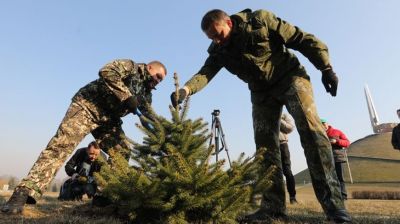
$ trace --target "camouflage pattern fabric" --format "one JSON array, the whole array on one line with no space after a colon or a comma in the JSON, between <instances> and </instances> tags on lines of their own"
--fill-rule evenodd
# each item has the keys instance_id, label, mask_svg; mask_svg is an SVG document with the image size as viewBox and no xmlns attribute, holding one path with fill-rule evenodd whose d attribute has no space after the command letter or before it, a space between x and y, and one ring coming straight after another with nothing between
<instances>
[{"instance_id":1,"label":"camouflage pattern fabric","mask_svg":"<svg viewBox=\"0 0 400 224\"><path fill-rule=\"evenodd\" d=\"M276 16L271 12L264 10L259 10L252 12L248 9L231 16L234 25L231 32L229 41L221 46L212 42L208 50L209 55L201 69L185 84L189 89L191 94L196 93L206 86L219 71L223 67L246 83L251 91L263 91L268 90L272 93L280 90L275 88L275 83L280 83L280 88L288 88L291 79L293 75L306 77L306 72L300 73L300 63L298 59L288 48L297 50L310 60L317 69L325 69L329 64L329 58L327 46L312 34L307 33Z\"/></svg>"},{"instance_id":2,"label":"camouflage pattern fabric","mask_svg":"<svg viewBox=\"0 0 400 224\"><path fill-rule=\"evenodd\" d=\"M29 172L27 177L23 179L18 186L21 187L23 186L31 189L29 196L33 197L36 201L40 197L54 177L56 173L83 138L98 126L90 117L83 108L74 102L70 106L54 137L50 141L45 149L41 153L39 157Z\"/></svg>"},{"instance_id":3,"label":"camouflage pattern fabric","mask_svg":"<svg viewBox=\"0 0 400 224\"><path fill-rule=\"evenodd\" d=\"M18 187L26 187L30 189L29 196L37 200L45 190L67 158L87 134L92 133L102 149L107 152L111 148L122 153L128 160L131 146L121 127L122 123L121 117L129 113L123 101L133 95L141 98L139 107L145 108L145 103L151 103L151 90L147 88L146 82L150 79L144 64L137 64L130 60L116 60L104 66L99 73L100 78L81 88L73 98L70 106L55 135L50 141L47 146L41 153L39 157L29 172L27 177L22 180Z\"/></svg>"},{"instance_id":4,"label":"camouflage pattern fabric","mask_svg":"<svg viewBox=\"0 0 400 224\"><path fill-rule=\"evenodd\" d=\"M95 119L101 122L106 122L110 120L117 120L129 113L127 107L123 104L125 100L133 95L138 97L140 105L138 106L142 113L146 114L147 112L145 102L151 105L152 99L151 89L147 88L147 83L151 78L147 71L145 64L139 64L127 59L122 60L116 60L105 65L99 72L100 78L88 84L79 90L75 95L72 100L76 102L80 105Z\"/></svg>"},{"instance_id":5,"label":"camouflage pattern fabric","mask_svg":"<svg viewBox=\"0 0 400 224\"><path fill-rule=\"evenodd\" d=\"M265 163L266 169L273 167L273 170L280 170L272 174L273 185L263 193L263 201L262 206L267 210L274 212L285 212L285 195L280 156L278 136L279 136L279 121L281 114L283 105L285 105L288 111L293 117L301 139L316 196L325 212L332 211L339 209L344 209L344 204L341 197L339 189L339 183L334 168L331 146L318 116L314 102L312 88L308 79L297 77L293 79L289 89L282 94L277 96L252 92L253 106L253 123L255 140L257 148L266 148Z\"/></svg>"},{"instance_id":6,"label":"camouflage pattern fabric","mask_svg":"<svg viewBox=\"0 0 400 224\"><path fill-rule=\"evenodd\" d=\"M284 104L294 119L301 138L316 195L325 212L338 209L345 208L340 196L339 185L333 166L331 147L317 114L313 99L312 90L308 75L296 56L289 49L297 50L309 60L317 69L322 70L330 65L327 46L313 35L305 32L266 10L259 10L252 12L249 8L230 17L233 22L233 26L228 40L221 44L211 43L208 49L209 55L201 69L189 80L184 84L191 94L195 94L207 85L223 67L247 84L250 91L253 108L253 125L257 150L265 146L265 172L270 171L273 183L272 187L264 192L264 201L261 209L277 213L285 212L285 196L279 147L279 121Z\"/></svg>"},{"instance_id":7,"label":"camouflage pattern fabric","mask_svg":"<svg viewBox=\"0 0 400 224\"><path fill-rule=\"evenodd\" d=\"M110 122L99 127L92 131L93 136L99 144L100 147L104 152L109 153L109 149L113 148L112 149L120 153L128 160L130 157L130 149L132 148L132 144L127 137L122 129L121 124L122 126L122 120L118 118L118 122Z\"/></svg>"}]
</instances>

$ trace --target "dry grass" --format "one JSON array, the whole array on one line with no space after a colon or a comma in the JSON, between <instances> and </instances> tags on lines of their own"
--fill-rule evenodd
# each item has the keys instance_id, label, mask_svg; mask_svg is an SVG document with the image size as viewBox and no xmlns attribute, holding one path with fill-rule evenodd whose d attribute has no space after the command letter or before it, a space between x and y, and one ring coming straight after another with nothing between
<instances>
[{"instance_id":1,"label":"dry grass","mask_svg":"<svg viewBox=\"0 0 400 224\"><path fill-rule=\"evenodd\" d=\"M49 193L35 206L27 206L22 216L6 216L0 213L0 223L89 223L127 223L111 216L111 211L91 207L88 200L81 202L60 202L56 200L57 194L53 193ZM399 212L400 204L400 200L363 200L350 198L346 201L346 205L354 220L353 223L368 224L382 223L387 224L391 224L400 223L400 216ZM326 219L310 185L297 188L297 195L299 204L293 205L288 204L288 220L274 220L271 224L299 224L308 223L312 224L323 223L330 223ZM395 191L399 189L400 184L395 184L363 185L359 184L355 185L347 184L349 196L354 191L364 191L368 190L373 191ZM0 202L4 202L4 198L0 197ZM2 197L8 198L9 194Z\"/></svg>"},{"instance_id":2,"label":"dry grass","mask_svg":"<svg viewBox=\"0 0 400 224\"><path fill-rule=\"evenodd\" d=\"M27 205L24 210L23 215L14 215L8 216L0 213L0 224L7 223L33 223L37 224L48 223L68 223L72 224L79 223L87 223L91 224L96 223L113 224L124 223L112 217L111 214L103 210L101 211L97 208L92 208L89 201L86 199L80 202L76 201L72 202L61 202L57 200L58 193L47 192L41 200L38 201L37 205ZM7 198L11 195L4 195L3 193L0 197Z\"/></svg>"}]
</instances>

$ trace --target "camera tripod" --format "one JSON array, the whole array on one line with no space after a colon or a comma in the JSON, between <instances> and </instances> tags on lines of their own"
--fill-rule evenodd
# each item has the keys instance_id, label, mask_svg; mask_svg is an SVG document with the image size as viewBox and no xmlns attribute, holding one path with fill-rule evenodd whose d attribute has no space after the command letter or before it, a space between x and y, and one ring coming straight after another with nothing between
<instances>
[{"instance_id":1,"label":"camera tripod","mask_svg":"<svg viewBox=\"0 0 400 224\"><path fill-rule=\"evenodd\" d=\"M228 152L228 148L226 142L225 137L219 117L220 111L221 110L215 110L211 113L212 115L211 135L209 145L210 147L212 144L213 139L214 139L215 145L214 153L216 157L216 161L218 161L218 154L223 150L227 151L226 152L230 167L231 167L231 162L230 157ZM219 145L220 142L218 141L221 141L221 149Z\"/></svg>"}]
</instances>

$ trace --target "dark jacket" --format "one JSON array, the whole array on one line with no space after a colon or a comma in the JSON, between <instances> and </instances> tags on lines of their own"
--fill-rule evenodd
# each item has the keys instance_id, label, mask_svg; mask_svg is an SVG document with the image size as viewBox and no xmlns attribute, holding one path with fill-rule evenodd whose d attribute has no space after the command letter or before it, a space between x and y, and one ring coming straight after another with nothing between
<instances>
[{"instance_id":1,"label":"dark jacket","mask_svg":"<svg viewBox=\"0 0 400 224\"><path fill-rule=\"evenodd\" d=\"M327 46L311 34L307 33L276 16L271 12L264 10L258 10L253 12L248 9L231 16L233 24L229 40L223 44L219 44L211 43L208 51L209 55L199 72L192 77L185 85L189 88L191 95L202 89L223 67L236 76L248 84L249 89L253 92L275 92L274 88L285 89L289 86L294 75L309 78L296 56L288 50L290 48L300 52L311 61L316 68L321 70L326 68L329 64L329 58ZM283 84L277 87L277 83Z\"/></svg>"},{"instance_id":2,"label":"dark jacket","mask_svg":"<svg viewBox=\"0 0 400 224\"><path fill-rule=\"evenodd\" d=\"M101 167L99 162L96 160L92 162L90 161L86 151L87 147L77 149L75 153L66 164L65 166L65 170L67 174L67 175L71 176L75 173L76 173L80 174L82 169L83 163L91 164L90 165L89 176L93 176L93 172L99 172Z\"/></svg>"},{"instance_id":3,"label":"dark jacket","mask_svg":"<svg viewBox=\"0 0 400 224\"><path fill-rule=\"evenodd\" d=\"M397 126L393 128L392 132L392 136L391 141L393 148L396 149L400 150L400 124L397 125Z\"/></svg>"}]
</instances>

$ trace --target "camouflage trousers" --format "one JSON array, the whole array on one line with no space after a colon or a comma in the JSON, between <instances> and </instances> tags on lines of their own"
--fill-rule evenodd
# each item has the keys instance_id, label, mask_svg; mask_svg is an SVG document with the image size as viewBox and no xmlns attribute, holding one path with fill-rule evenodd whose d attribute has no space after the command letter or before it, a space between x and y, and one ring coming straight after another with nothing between
<instances>
[{"instance_id":1,"label":"camouflage trousers","mask_svg":"<svg viewBox=\"0 0 400 224\"><path fill-rule=\"evenodd\" d=\"M344 209L344 204L340 194L339 182L335 171L332 153L331 146L319 118L313 98L312 86L308 79L300 77L294 77L292 83L288 89L279 96L264 95L252 92L252 108L254 136L257 149L263 148L265 150L263 166L265 170L265 174L271 178L272 185L263 192L263 197L262 208L270 212L280 213L286 211L285 194L282 171L281 158L279 147L279 130L281 113L284 104L295 121L296 127L300 135L301 143L304 151L316 196L325 212L340 209Z\"/></svg>"},{"instance_id":2,"label":"camouflage trousers","mask_svg":"<svg viewBox=\"0 0 400 224\"><path fill-rule=\"evenodd\" d=\"M107 121L99 121L92 117L90 113L77 103L72 102L55 135L50 141L45 149L41 153L26 177L21 182L17 187L26 187L30 189L29 196L36 200L40 198L47 187L53 179L59 169L86 135L91 133L99 144L100 148L106 152L110 149L118 150L124 153L131 147L121 127L122 123L121 119L110 119Z\"/></svg>"}]
</instances>

